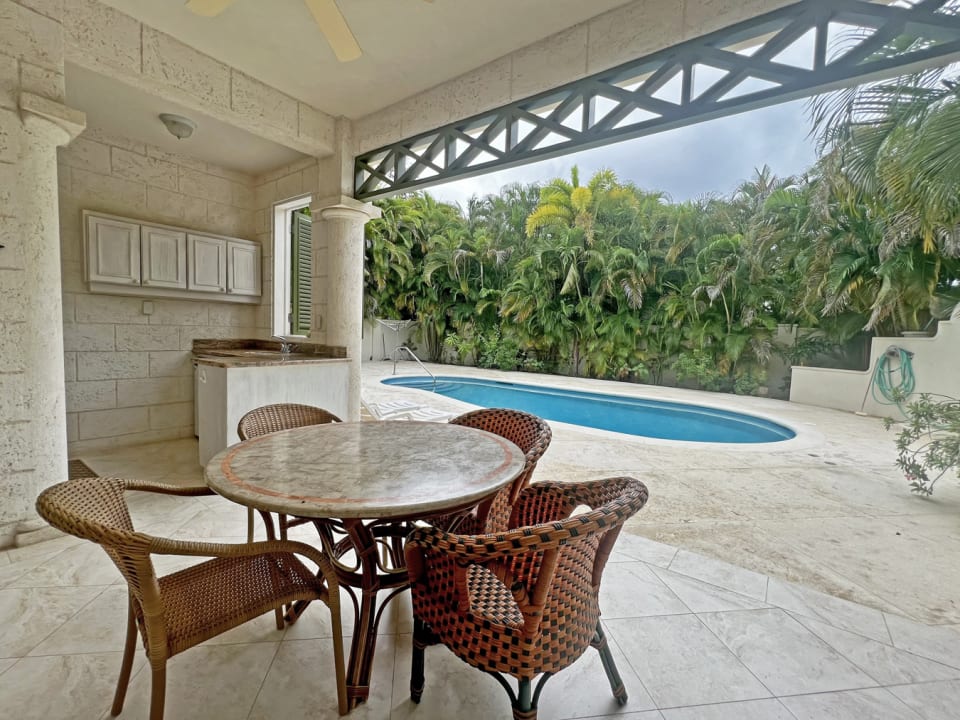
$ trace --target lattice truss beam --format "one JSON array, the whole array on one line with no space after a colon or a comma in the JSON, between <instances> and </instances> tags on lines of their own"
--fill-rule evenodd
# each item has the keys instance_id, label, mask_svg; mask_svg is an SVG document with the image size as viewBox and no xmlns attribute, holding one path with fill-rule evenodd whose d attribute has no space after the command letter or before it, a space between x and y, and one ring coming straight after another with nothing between
<instances>
[{"instance_id":1,"label":"lattice truss beam","mask_svg":"<svg viewBox=\"0 0 960 720\"><path fill-rule=\"evenodd\" d=\"M363 200L573 152L844 87L960 60L960 0L925 0L874 2L866 0L806 0L543 93L358 156L355 160L355 196Z\"/></svg>"}]
</instances>

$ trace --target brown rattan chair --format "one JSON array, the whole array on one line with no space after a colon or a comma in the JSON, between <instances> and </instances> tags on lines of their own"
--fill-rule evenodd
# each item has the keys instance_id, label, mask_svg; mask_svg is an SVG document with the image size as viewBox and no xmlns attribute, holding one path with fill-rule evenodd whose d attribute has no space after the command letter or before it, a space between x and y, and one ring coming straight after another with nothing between
<instances>
[{"instance_id":1,"label":"brown rattan chair","mask_svg":"<svg viewBox=\"0 0 960 720\"><path fill-rule=\"evenodd\" d=\"M340 418L324 409L307 405L287 403L263 406L249 411L239 421L237 431L239 437L243 441L274 432L313 425L341 422ZM296 518L291 519L280 513L278 520L280 539L287 539L287 528L308 522L306 519ZM248 508L248 541L252 543L254 530L254 517L252 508ZM270 515L261 513L266 523ZM268 529L268 537L272 537L272 531Z\"/></svg>"},{"instance_id":2,"label":"brown rattan chair","mask_svg":"<svg viewBox=\"0 0 960 720\"><path fill-rule=\"evenodd\" d=\"M414 627L411 698L418 703L423 692L425 646L440 641L463 661L494 676L509 693L515 720L536 720L538 699L546 679L575 662L591 644L598 650L616 700L623 706L628 698L600 624L598 597L602 572L623 523L646 504L648 489L638 480L624 477L580 483L536 483L523 490L514 508L513 519L523 525L503 533L471 536L448 533L437 527L420 527L410 534L405 551L411 585ZM518 679L518 689L515 693L504 674ZM570 515L583 504L593 509L578 515ZM534 689L532 680L542 676Z\"/></svg>"},{"instance_id":3,"label":"brown rattan chair","mask_svg":"<svg viewBox=\"0 0 960 720\"><path fill-rule=\"evenodd\" d=\"M509 486L500 491L494 498L487 512L467 516L461 519L452 518L434 521L435 525L452 529L461 534L476 534L505 531L509 525L512 507L520 493L529 483L537 463L549 446L552 438L551 428L544 420L535 415L518 410L502 408L485 408L468 412L449 421L453 424L484 430L503 437L517 445L525 455L524 469Z\"/></svg>"},{"instance_id":4,"label":"brown rattan chair","mask_svg":"<svg viewBox=\"0 0 960 720\"><path fill-rule=\"evenodd\" d=\"M213 495L207 487L179 487L114 478L87 478L62 482L43 491L37 501L37 511L51 525L67 533L100 544L126 579L129 592L128 626L121 669L111 712L114 717L122 710L133 662L137 631L141 636L152 671L150 720L161 720L164 713L167 659L287 602L321 600L329 606L333 628L334 660L340 715L347 711L339 587L335 571L323 552L299 542L271 541L246 544L220 544L180 541L152 536L135 531L125 499L125 491L134 490L184 496ZM164 576L156 576L151 558L154 554L209 557L213 559ZM313 573L297 556L304 556L320 568Z\"/></svg>"}]
</instances>

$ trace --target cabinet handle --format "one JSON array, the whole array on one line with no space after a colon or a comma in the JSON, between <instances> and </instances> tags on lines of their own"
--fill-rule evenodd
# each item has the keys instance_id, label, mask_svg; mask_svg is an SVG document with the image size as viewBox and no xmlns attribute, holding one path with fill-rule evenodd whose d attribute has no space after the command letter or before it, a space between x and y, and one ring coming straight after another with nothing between
<instances>
[{"instance_id":1,"label":"cabinet handle","mask_svg":"<svg viewBox=\"0 0 960 720\"><path fill-rule=\"evenodd\" d=\"M137 279L132 279L131 282L131 284L137 284L137 285L141 284L139 280Z\"/></svg>"},{"instance_id":2,"label":"cabinet handle","mask_svg":"<svg viewBox=\"0 0 960 720\"><path fill-rule=\"evenodd\" d=\"M141 284L145 286L150 284L150 281L148 280L143 280Z\"/></svg>"},{"instance_id":3,"label":"cabinet handle","mask_svg":"<svg viewBox=\"0 0 960 720\"><path fill-rule=\"evenodd\" d=\"M231 293L233 292L232 289L228 288L226 290L227 293Z\"/></svg>"}]
</instances>

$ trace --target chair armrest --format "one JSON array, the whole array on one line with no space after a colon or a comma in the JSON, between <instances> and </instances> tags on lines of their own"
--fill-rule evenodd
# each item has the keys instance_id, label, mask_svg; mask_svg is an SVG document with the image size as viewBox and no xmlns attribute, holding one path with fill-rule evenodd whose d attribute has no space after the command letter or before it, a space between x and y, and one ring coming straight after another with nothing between
<instances>
[{"instance_id":1,"label":"chair armrest","mask_svg":"<svg viewBox=\"0 0 960 720\"><path fill-rule=\"evenodd\" d=\"M229 558L234 557L248 557L270 553L290 553L304 556L318 565L331 588L336 587L338 583L335 570L327 555L317 548L302 542L285 540L272 540L249 543L211 543L192 541L187 541L144 535L149 542L147 549L150 554Z\"/></svg>"},{"instance_id":2,"label":"chair armrest","mask_svg":"<svg viewBox=\"0 0 960 720\"><path fill-rule=\"evenodd\" d=\"M514 547L498 544L512 542L503 535L460 536L446 533L436 528L420 528L411 534L404 548L411 585L422 583L432 575L451 578L442 599L434 599L461 615L468 612L471 604L468 577L471 566L478 565L483 567L498 579L512 596L524 620L524 633L530 638L538 632L548 589L556 567L559 543L544 543L541 539L539 545ZM519 582L514 572L517 561L522 562L522 556L541 553L535 576L528 576ZM484 545L484 539L497 543L496 550ZM467 547L464 540L479 543L478 548ZM527 536L522 532L511 534Z\"/></svg>"},{"instance_id":3,"label":"chair armrest","mask_svg":"<svg viewBox=\"0 0 960 720\"><path fill-rule=\"evenodd\" d=\"M206 485L198 486L178 486L148 481L126 479L123 481L125 490L152 492L169 495L192 497L215 495L216 493Z\"/></svg>"}]
</instances>

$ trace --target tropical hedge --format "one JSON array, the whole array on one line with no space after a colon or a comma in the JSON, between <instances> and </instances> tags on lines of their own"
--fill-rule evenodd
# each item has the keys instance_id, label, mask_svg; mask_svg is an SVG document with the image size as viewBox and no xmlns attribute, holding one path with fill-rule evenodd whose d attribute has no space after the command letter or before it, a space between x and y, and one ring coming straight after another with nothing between
<instances>
[{"instance_id":1,"label":"tropical hedge","mask_svg":"<svg viewBox=\"0 0 960 720\"><path fill-rule=\"evenodd\" d=\"M682 202L622 180L610 169L582 179L577 170L541 185L509 185L496 194L472 198L464 208L443 203L423 192L378 201L384 217L367 225L366 312L371 316L419 320L421 354L434 361L453 358L483 366L581 374L586 376L662 382L666 376L710 389L751 393L766 382L765 367L775 351L795 363L865 332L886 335L925 328L960 297L960 106L957 83L942 69L819 98L810 104L810 114L819 143L820 160L800 177L776 177L766 165L727 196L713 195ZM779 347L774 343L777 324L794 324L808 329L793 346Z\"/></svg>"}]
</instances>

